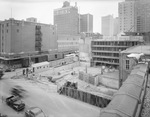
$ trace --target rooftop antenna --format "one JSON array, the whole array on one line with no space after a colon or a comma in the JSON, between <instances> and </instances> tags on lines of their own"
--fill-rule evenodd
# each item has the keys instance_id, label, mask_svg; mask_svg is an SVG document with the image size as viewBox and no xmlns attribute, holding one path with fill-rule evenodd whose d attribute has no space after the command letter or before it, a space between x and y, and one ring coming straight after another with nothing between
<instances>
[{"instance_id":1,"label":"rooftop antenna","mask_svg":"<svg viewBox=\"0 0 150 117\"><path fill-rule=\"evenodd\" d=\"M11 8L11 19L12 17L12 6Z\"/></svg>"},{"instance_id":2,"label":"rooftop antenna","mask_svg":"<svg viewBox=\"0 0 150 117\"><path fill-rule=\"evenodd\" d=\"M77 7L77 2L75 2L75 7Z\"/></svg>"}]
</instances>

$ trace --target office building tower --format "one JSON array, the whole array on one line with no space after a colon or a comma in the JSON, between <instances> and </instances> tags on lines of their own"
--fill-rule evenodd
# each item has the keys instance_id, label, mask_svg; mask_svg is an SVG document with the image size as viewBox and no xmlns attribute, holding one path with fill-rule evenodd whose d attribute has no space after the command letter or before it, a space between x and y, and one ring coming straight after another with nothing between
<instances>
[{"instance_id":1,"label":"office building tower","mask_svg":"<svg viewBox=\"0 0 150 117\"><path fill-rule=\"evenodd\" d=\"M117 17L113 19L113 26L114 24L113 29L113 35L116 36L117 36L117 35L119 32L119 18Z\"/></svg>"},{"instance_id":2,"label":"office building tower","mask_svg":"<svg viewBox=\"0 0 150 117\"><path fill-rule=\"evenodd\" d=\"M150 32L150 0L138 0L136 3L137 15L136 20L137 18L137 32Z\"/></svg>"},{"instance_id":3,"label":"office building tower","mask_svg":"<svg viewBox=\"0 0 150 117\"><path fill-rule=\"evenodd\" d=\"M136 4L135 0L128 0L124 2L120 2L119 5L118 12L119 10L119 28L120 32L136 32L137 30L136 13L137 13L135 5Z\"/></svg>"},{"instance_id":4,"label":"office building tower","mask_svg":"<svg viewBox=\"0 0 150 117\"><path fill-rule=\"evenodd\" d=\"M66 1L63 3L63 7L61 8L55 9L54 12L54 25L58 26L57 27L57 33L60 34L75 35L77 35L79 32L79 20L78 9L76 5L74 6L70 6L70 3Z\"/></svg>"},{"instance_id":5,"label":"office building tower","mask_svg":"<svg viewBox=\"0 0 150 117\"><path fill-rule=\"evenodd\" d=\"M102 32L102 35L107 36L113 36L114 23L113 25L114 22L113 17L112 15L110 15L102 17L102 24L101 22L102 26L102 30L101 28Z\"/></svg>"},{"instance_id":6,"label":"office building tower","mask_svg":"<svg viewBox=\"0 0 150 117\"><path fill-rule=\"evenodd\" d=\"M93 32L93 15L89 14L83 14L81 15L80 16L80 26L79 26L80 28L80 32L84 32L91 33Z\"/></svg>"}]
</instances>

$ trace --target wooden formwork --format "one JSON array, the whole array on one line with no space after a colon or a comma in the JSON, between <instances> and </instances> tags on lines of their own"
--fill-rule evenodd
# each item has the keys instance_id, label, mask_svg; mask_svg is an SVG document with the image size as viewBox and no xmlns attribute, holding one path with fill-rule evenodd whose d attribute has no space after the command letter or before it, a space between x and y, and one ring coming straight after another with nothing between
<instances>
[{"instance_id":1,"label":"wooden formwork","mask_svg":"<svg viewBox=\"0 0 150 117\"><path fill-rule=\"evenodd\" d=\"M58 90L56 91L60 94L73 98L89 104L99 107L103 108L107 106L109 104L110 100L108 99L106 99L102 97L96 96L98 95L91 94L87 92L82 91L68 87L63 87L65 86L58 88L57 88Z\"/></svg>"}]
</instances>

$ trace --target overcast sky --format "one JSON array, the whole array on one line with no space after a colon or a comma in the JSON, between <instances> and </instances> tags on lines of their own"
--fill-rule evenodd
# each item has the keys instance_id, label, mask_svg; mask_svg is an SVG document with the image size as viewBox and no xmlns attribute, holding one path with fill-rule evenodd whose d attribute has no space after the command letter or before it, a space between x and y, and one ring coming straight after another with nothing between
<instances>
[{"instance_id":1,"label":"overcast sky","mask_svg":"<svg viewBox=\"0 0 150 117\"><path fill-rule=\"evenodd\" d=\"M53 24L53 11L54 9L61 8L63 4L64 3L62 2L66 0L0 0L0 20L2 20L9 19L11 16L16 19L20 20L25 19L29 17L36 17L38 20L38 22L49 24ZM70 1L72 6L76 5L75 4L76 1L78 6L80 10L79 9L80 14L84 14L88 13L92 14L94 19L93 24L93 28L94 32L100 32L101 34L101 17L104 16L108 15L112 15L113 13L114 17L117 17L118 15L118 3L123 1L125 0L68 0L66 1Z\"/></svg>"}]
</instances>

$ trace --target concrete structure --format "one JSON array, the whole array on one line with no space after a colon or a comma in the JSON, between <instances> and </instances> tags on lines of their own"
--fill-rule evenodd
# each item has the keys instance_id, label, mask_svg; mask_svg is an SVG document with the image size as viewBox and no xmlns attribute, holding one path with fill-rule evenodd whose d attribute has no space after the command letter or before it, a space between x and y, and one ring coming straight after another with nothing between
<instances>
[{"instance_id":1,"label":"concrete structure","mask_svg":"<svg viewBox=\"0 0 150 117\"><path fill-rule=\"evenodd\" d=\"M89 14L83 14L81 15L80 16L80 25L79 29L80 27L80 32L87 32L92 33L93 31L93 15Z\"/></svg>"},{"instance_id":2,"label":"concrete structure","mask_svg":"<svg viewBox=\"0 0 150 117\"><path fill-rule=\"evenodd\" d=\"M55 9L54 12L54 25L58 26L57 27L57 33L60 34L75 35L79 34L79 19L78 10L77 6L70 6L70 3L68 2L64 2L63 7L61 8Z\"/></svg>"},{"instance_id":3,"label":"concrete structure","mask_svg":"<svg viewBox=\"0 0 150 117\"><path fill-rule=\"evenodd\" d=\"M81 61L90 61L91 55L91 41L94 39L102 39L102 35L101 35L98 33L87 33L83 32L82 34L81 32L81 38L79 42L79 56Z\"/></svg>"},{"instance_id":4,"label":"concrete structure","mask_svg":"<svg viewBox=\"0 0 150 117\"><path fill-rule=\"evenodd\" d=\"M113 36L113 31L114 25L113 16L111 15L106 16L102 17L102 24L101 22L102 28L102 34L105 36Z\"/></svg>"},{"instance_id":5,"label":"concrete structure","mask_svg":"<svg viewBox=\"0 0 150 117\"><path fill-rule=\"evenodd\" d=\"M37 23L37 18L31 17L29 18L27 18L26 21L31 22Z\"/></svg>"},{"instance_id":6,"label":"concrete structure","mask_svg":"<svg viewBox=\"0 0 150 117\"><path fill-rule=\"evenodd\" d=\"M119 14L119 26L120 32L136 32L137 28L135 17L136 17L135 0L134 2L134 0L130 0L130 1L121 2L120 1L118 10Z\"/></svg>"},{"instance_id":7,"label":"concrete structure","mask_svg":"<svg viewBox=\"0 0 150 117\"><path fill-rule=\"evenodd\" d=\"M145 57L144 55L142 58L144 61L146 57L147 61L150 61L150 45L139 45L141 46L137 46L131 47L125 50L120 53L120 58L119 67L120 65L119 70L119 77L123 83L125 81L127 77L130 73L134 65L135 66L137 64L135 60L135 59L127 57L127 55L131 54L132 53L137 53L141 54L139 53L144 53Z\"/></svg>"},{"instance_id":8,"label":"concrete structure","mask_svg":"<svg viewBox=\"0 0 150 117\"><path fill-rule=\"evenodd\" d=\"M79 44L79 56L81 61L90 61L91 53L91 44L92 38L90 37L85 37L84 39L80 39Z\"/></svg>"},{"instance_id":9,"label":"concrete structure","mask_svg":"<svg viewBox=\"0 0 150 117\"><path fill-rule=\"evenodd\" d=\"M66 35L60 34L62 35L58 35L58 41L57 39L58 45L58 51L60 52L62 52L69 51L67 52L71 51L69 52L73 51L71 52L76 51L80 50L79 49L79 40L80 36L76 35Z\"/></svg>"},{"instance_id":10,"label":"concrete structure","mask_svg":"<svg viewBox=\"0 0 150 117\"><path fill-rule=\"evenodd\" d=\"M37 51L43 51L54 50L58 48L57 43L57 37L56 30L55 26L46 24L37 23L24 21L12 19L8 19L10 20L7 20L0 22L0 50L1 54L10 54L27 53L31 53Z\"/></svg>"},{"instance_id":11,"label":"concrete structure","mask_svg":"<svg viewBox=\"0 0 150 117\"><path fill-rule=\"evenodd\" d=\"M119 55L120 51L122 51L128 48L129 47L137 45L142 43L143 41L143 37L141 36L121 36L119 37L103 37L103 39L98 39L92 40L91 45L91 51L92 55L91 66L100 66L104 65L107 66L111 66L117 68L119 67Z\"/></svg>"}]
</instances>

